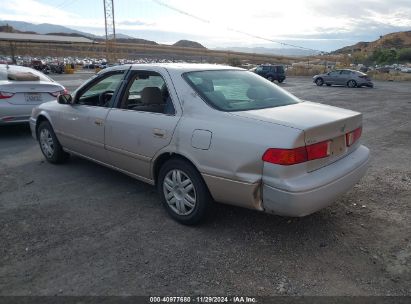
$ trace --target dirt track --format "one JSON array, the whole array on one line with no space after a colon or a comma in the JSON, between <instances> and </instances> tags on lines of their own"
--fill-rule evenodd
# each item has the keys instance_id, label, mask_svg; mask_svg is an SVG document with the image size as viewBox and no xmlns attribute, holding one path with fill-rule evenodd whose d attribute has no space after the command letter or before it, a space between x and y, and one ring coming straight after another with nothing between
<instances>
[{"instance_id":1,"label":"dirt track","mask_svg":"<svg viewBox=\"0 0 411 304\"><path fill-rule=\"evenodd\" d=\"M96 164L74 157L65 165L54 166L44 161L37 144L30 136L28 127L1 127L0 133L0 295L192 295L196 294L215 295L237 294L254 295L411 295L411 83L375 82L375 89L350 89L342 87L315 87L307 77L293 77L281 86L303 99L339 106L362 112L364 116L363 143L371 149L372 159L368 175L352 190L330 207L305 218L290 219L222 205L218 206L213 219L198 227L185 227L171 220L161 206L154 188ZM90 75L65 75L55 77L71 90L83 81L77 77L85 78Z\"/></svg>"}]
</instances>

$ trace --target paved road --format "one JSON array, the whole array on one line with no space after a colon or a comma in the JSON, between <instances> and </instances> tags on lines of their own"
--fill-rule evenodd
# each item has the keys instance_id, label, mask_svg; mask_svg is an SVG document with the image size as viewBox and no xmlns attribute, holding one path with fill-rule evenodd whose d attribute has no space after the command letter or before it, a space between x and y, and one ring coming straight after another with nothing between
<instances>
[{"instance_id":1,"label":"paved road","mask_svg":"<svg viewBox=\"0 0 411 304\"><path fill-rule=\"evenodd\" d=\"M411 87L410 83L376 82L376 89L351 89L340 87L315 87L307 77L293 77L280 86L302 98L364 112L363 142L372 150L371 167L368 174L355 188L340 199L332 206L305 218L290 219L222 205L216 208L214 217L199 227L185 227L171 220L161 206L154 188L119 173L75 157L66 164L56 166L45 162L37 145L31 138L27 127L5 127L0 130L0 294L5 295L188 295L198 294L215 295L234 294L255 295L410 295L411 219L410 203L411 199ZM90 75L59 75L55 78L72 90Z\"/></svg>"}]
</instances>

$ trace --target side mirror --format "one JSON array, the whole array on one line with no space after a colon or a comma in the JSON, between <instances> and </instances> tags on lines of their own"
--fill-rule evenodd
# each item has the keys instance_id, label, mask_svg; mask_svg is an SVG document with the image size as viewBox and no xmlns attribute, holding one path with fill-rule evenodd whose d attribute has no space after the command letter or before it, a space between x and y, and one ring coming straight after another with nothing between
<instances>
[{"instance_id":1,"label":"side mirror","mask_svg":"<svg viewBox=\"0 0 411 304\"><path fill-rule=\"evenodd\" d=\"M69 94L60 94L57 99L57 102L60 104L72 104L72 96Z\"/></svg>"}]
</instances>

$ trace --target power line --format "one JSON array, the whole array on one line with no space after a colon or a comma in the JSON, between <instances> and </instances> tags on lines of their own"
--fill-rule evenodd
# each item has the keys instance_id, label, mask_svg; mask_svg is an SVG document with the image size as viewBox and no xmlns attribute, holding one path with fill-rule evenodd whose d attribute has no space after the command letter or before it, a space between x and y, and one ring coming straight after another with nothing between
<instances>
[{"instance_id":1,"label":"power line","mask_svg":"<svg viewBox=\"0 0 411 304\"><path fill-rule=\"evenodd\" d=\"M62 8L68 5L71 5L76 1L78 0L66 0L62 2L53 8L59 9L63 9Z\"/></svg>"},{"instance_id":2,"label":"power line","mask_svg":"<svg viewBox=\"0 0 411 304\"><path fill-rule=\"evenodd\" d=\"M275 43L285 46L306 50L323 53L324 51L314 49L296 45L283 42L257 35L233 28L229 27L226 27L227 30L245 35L250 37ZM174 6L167 4L160 0L151 0L161 6L162 6L192 18L207 24L212 24L213 22L183 10Z\"/></svg>"}]
</instances>

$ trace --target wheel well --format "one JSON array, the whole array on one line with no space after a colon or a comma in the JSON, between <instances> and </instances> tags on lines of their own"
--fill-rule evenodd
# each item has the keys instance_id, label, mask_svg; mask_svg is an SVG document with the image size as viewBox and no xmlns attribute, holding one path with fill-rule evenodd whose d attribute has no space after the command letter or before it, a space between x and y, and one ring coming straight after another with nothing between
<instances>
[{"instance_id":1,"label":"wheel well","mask_svg":"<svg viewBox=\"0 0 411 304\"><path fill-rule=\"evenodd\" d=\"M38 128L41 123L41 122L45 121L49 121L48 120L45 116L41 115L39 115L36 121L35 132L36 130L36 138L38 133Z\"/></svg>"},{"instance_id":2,"label":"wheel well","mask_svg":"<svg viewBox=\"0 0 411 304\"><path fill-rule=\"evenodd\" d=\"M167 152L161 155L155 160L153 168L153 179L156 184L157 184L157 180L160 170L164 163L171 159L180 159L185 161L189 163L198 171L198 170L194 164L187 158L179 154Z\"/></svg>"}]
</instances>

